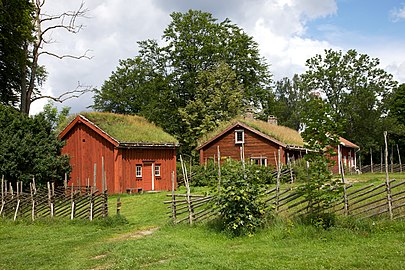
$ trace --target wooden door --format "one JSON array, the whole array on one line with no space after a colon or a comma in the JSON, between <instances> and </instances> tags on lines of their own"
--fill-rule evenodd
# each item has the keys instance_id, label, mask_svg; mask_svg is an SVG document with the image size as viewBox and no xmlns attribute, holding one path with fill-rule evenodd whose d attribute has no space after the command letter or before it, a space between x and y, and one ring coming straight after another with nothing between
<instances>
[{"instance_id":1,"label":"wooden door","mask_svg":"<svg viewBox=\"0 0 405 270\"><path fill-rule=\"evenodd\" d=\"M155 189L154 184L154 163L152 162L145 162L143 163L142 178L143 186L143 190L153 190Z\"/></svg>"}]
</instances>

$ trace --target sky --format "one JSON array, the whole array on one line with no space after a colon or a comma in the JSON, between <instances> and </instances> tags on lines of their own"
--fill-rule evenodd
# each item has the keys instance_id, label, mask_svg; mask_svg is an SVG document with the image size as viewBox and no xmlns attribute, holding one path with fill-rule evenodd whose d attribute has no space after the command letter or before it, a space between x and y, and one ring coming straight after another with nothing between
<instances>
[{"instance_id":1,"label":"sky","mask_svg":"<svg viewBox=\"0 0 405 270\"><path fill-rule=\"evenodd\" d=\"M138 52L137 41L152 39L160 40L164 30L171 21L170 14L176 11L184 12L194 9L210 12L219 22L227 18L240 27L258 43L260 52L270 65L270 70L275 80L305 72L305 61L317 54L322 54L325 49L341 50L345 52L350 49L355 49L358 53L367 54L371 57L380 59L380 67L392 74L398 82L405 83L405 0L221 0L88 0L84 3L87 10L86 17L77 21L85 26L77 35L62 31L50 32L48 38L54 42L45 45L44 50L60 54L81 55L87 51L91 59L66 59L62 60L43 54L38 62L47 68L48 78L42 89L43 94L57 96L67 91L74 90L79 84L99 89L117 67L120 59L134 58ZM78 9L82 0L58 1L47 0L43 8L44 13L55 15L61 12ZM93 103L92 93L87 93L79 98L66 101L57 107L70 106L72 114L87 110ZM45 104L45 99L32 103L31 115L40 112Z\"/></svg>"}]
</instances>

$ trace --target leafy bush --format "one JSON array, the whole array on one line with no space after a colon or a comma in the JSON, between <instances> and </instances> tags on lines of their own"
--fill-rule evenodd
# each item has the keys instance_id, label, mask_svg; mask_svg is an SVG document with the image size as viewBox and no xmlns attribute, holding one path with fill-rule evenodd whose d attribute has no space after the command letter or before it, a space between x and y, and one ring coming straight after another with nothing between
<instances>
[{"instance_id":1,"label":"leafy bush","mask_svg":"<svg viewBox=\"0 0 405 270\"><path fill-rule=\"evenodd\" d=\"M206 186L210 187L215 186L216 188L218 181L218 166L212 162L208 162L206 166L204 165L196 165L192 166L192 176L190 181L190 185L196 187L201 187ZM248 163L246 163L245 166L246 171L249 171L261 179L261 182L268 184L274 184L276 180L273 176L274 168L270 167L266 167ZM233 170L235 161L231 162L229 159L221 164L221 173L223 174ZM177 176L181 184L183 175L180 164L177 169ZM242 166L240 162L237 162L239 167ZM188 173L189 175L189 165L187 165Z\"/></svg>"},{"instance_id":2,"label":"leafy bush","mask_svg":"<svg viewBox=\"0 0 405 270\"><path fill-rule=\"evenodd\" d=\"M260 170L255 170L249 166L244 171L240 162L229 160L221 171L221 186L220 191L217 196L217 205L219 209L221 219L225 230L234 236L251 235L266 222L267 213L265 204L262 196L265 190L264 180L261 176Z\"/></svg>"},{"instance_id":3,"label":"leafy bush","mask_svg":"<svg viewBox=\"0 0 405 270\"><path fill-rule=\"evenodd\" d=\"M52 125L43 113L39 114L33 117L29 117L23 114L11 107L0 105L0 176L4 175L5 179L12 181L22 181L26 183L34 177L39 185L48 181L52 181L63 180L64 174L70 172L69 158L66 156L60 156L63 143L58 140L52 129Z\"/></svg>"}]
</instances>

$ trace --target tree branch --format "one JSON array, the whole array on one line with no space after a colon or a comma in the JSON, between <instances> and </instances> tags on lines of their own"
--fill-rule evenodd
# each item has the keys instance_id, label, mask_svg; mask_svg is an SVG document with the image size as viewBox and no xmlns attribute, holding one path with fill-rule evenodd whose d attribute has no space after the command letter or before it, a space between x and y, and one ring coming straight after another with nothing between
<instances>
[{"instance_id":1,"label":"tree branch","mask_svg":"<svg viewBox=\"0 0 405 270\"><path fill-rule=\"evenodd\" d=\"M43 95L31 98L31 103L38 100L43 99L50 99L56 102L62 103L70 99L74 98L78 98L87 93L93 91L93 87L91 86L84 86L80 84L80 81L78 85L75 90L70 91L67 91L60 95L55 97L56 96Z\"/></svg>"},{"instance_id":2,"label":"tree branch","mask_svg":"<svg viewBox=\"0 0 405 270\"><path fill-rule=\"evenodd\" d=\"M40 55L44 54L49 55L55 57L59 59L69 58L74 59L90 59L94 58L92 56L88 56L87 53L92 50L87 50L84 54L79 56L69 55L60 55L50 52L46 51L42 51L38 54Z\"/></svg>"}]
</instances>

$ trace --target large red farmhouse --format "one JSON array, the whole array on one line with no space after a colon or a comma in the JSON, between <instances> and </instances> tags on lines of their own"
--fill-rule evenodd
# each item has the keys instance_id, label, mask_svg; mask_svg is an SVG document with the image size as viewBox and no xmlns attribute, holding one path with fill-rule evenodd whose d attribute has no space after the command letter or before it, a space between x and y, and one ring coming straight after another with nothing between
<instances>
[{"instance_id":1,"label":"large red farmhouse","mask_svg":"<svg viewBox=\"0 0 405 270\"><path fill-rule=\"evenodd\" d=\"M240 160L242 155L245 160L249 160L253 163L266 166L276 166L278 158L278 150L280 150L280 164L286 164L288 160L301 158L305 153L304 141L298 132L287 127L280 126L273 122L266 122L249 118L245 118L239 117L225 124L211 134L207 136L197 148L200 154L200 164L205 164L211 159L215 160L218 152L219 147L221 158L230 158Z\"/></svg>"},{"instance_id":2,"label":"large red farmhouse","mask_svg":"<svg viewBox=\"0 0 405 270\"><path fill-rule=\"evenodd\" d=\"M106 181L106 188L109 193L121 193L131 191L170 190L172 186L171 177L172 172L176 173L176 149L179 143L173 137L141 117L108 113L88 112L76 116L59 135L60 139L66 142L62 150L63 154L69 155L72 168L69 184L80 185L93 184L94 178L98 189L102 190L102 176Z\"/></svg>"},{"instance_id":3,"label":"large red farmhouse","mask_svg":"<svg viewBox=\"0 0 405 270\"><path fill-rule=\"evenodd\" d=\"M239 160L243 157L253 163L266 166L270 165L275 167L278 159L278 150L280 150L280 164L286 164L292 160L296 160L302 157L308 152L304 146L304 142L300 134L296 131L287 127L281 126L273 119L267 122L262 121L250 118L244 118L240 117L230 121L216 130L211 134L201 139L200 145L197 148L200 154L200 165L206 164L210 160L216 161L218 154L218 147L222 159L229 158ZM337 151L338 155L334 156L335 164L330 170L334 173L341 173L341 165L337 162L340 157L344 167L352 169L356 167L356 150L360 148L353 143L341 137Z\"/></svg>"}]
</instances>

